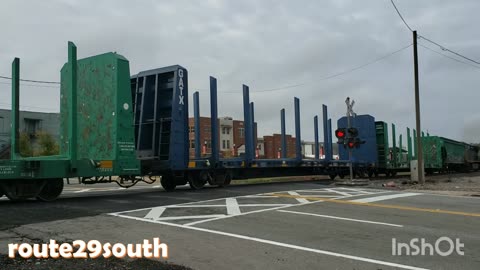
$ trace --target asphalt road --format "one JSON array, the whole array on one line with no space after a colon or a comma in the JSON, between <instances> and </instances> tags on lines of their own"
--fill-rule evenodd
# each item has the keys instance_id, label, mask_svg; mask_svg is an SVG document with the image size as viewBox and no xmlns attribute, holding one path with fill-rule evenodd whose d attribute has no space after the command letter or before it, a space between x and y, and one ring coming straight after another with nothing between
<instances>
[{"instance_id":1,"label":"asphalt road","mask_svg":"<svg viewBox=\"0 0 480 270\"><path fill-rule=\"evenodd\" d=\"M39 203L35 201L13 203L0 199L0 252L4 253L8 243L33 240L46 242L50 239L64 241L97 239L102 242L140 243L145 239L159 238L169 246L169 261L198 269L419 269L480 269L480 198L442 196L429 194L324 185L317 181L283 183L209 188L194 192L185 187L173 193L167 193L157 186L141 186L128 190L121 190L111 185L67 187L64 195L55 203ZM403 255L393 255L393 243L407 243L416 238L434 246L437 239L444 239L439 246L441 252L448 251L449 246L442 236L454 240L458 238L465 246L459 249L465 254L454 253L448 256L432 255L405 255L406 247L402 251Z\"/></svg>"}]
</instances>

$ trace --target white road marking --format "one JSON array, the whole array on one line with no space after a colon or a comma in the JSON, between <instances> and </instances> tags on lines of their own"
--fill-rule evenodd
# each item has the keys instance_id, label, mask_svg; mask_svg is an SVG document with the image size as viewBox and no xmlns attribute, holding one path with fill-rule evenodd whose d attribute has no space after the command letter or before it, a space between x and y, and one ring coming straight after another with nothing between
<instances>
[{"instance_id":1,"label":"white road marking","mask_svg":"<svg viewBox=\"0 0 480 270\"><path fill-rule=\"evenodd\" d=\"M170 205L168 206L164 206L167 208L199 208L218 207L226 207L226 205ZM256 207L265 206L269 207L280 206L288 205L286 204L238 204L238 206L245 207Z\"/></svg>"},{"instance_id":2,"label":"white road marking","mask_svg":"<svg viewBox=\"0 0 480 270\"><path fill-rule=\"evenodd\" d=\"M292 205L287 205L271 208L263 209L247 212L242 213L237 215L231 215L202 220L200 221L192 222L184 225L186 225L191 226L202 223L224 219L228 218L241 216L250 214L259 213L263 212L268 211L276 210L293 206L298 205L303 205L301 204L290 204ZM314 202L308 202L311 203L316 203Z\"/></svg>"},{"instance_id":3,"label":"white road marking","mask_svg":"<svg viewBox=\"0 0 480 270\"><path fill-rule=\"evenodd\" d=\"M158 219L163 213L166 209L165 207L154 207L156 208L152 208L149 212L144 218L151 219Z\"/></svg>"},{"instance_id":4,"label":"white road marking","mask_svg":"<svg viewBox=\"0 0 480 270\"><path fill-rule=\"evenodd\" d=\"M197 219L212 218L216 218L225 217L225 215L221 214L217 214L219 215L203 215L185 216L177 216L163 217L155 219L155 220L160 221L176 220L193 219Z\"/></svg>"},{"instance_id":5,"label":"white road marking","mask_svg":"<svg viewBox=\"0 0 480 270\"><path fill-rule=\"evenodd\" d=\"M242 235L220 231L196 227L192 227L187 225L175 224L160 221L148 220L136 217L117 214L111 214L111 215L135 220L166 225L176 227L192 230L204 232L236 238L282 247L310 252L320 254L343 258L375 264L377 264L404 269L415 270L428 270L428 269L385 261L351 255L345 254L329 251L311 248L280 242L259 238Z\"/></svg>"},{"instance_id":6,"label":"white road marking","mask_svg":"<svg viewBox=\"0 0 480 270\"><path fill-rule=\"evenodd\" d=\"M358 219L347 218L334 216L317 214L301 212L285 210L276 210L279 212L290 213L295 214L312 216L328 218L332 219L336 219L350 221L364 223L374 224L390 226L397 227L403 227L403 225L394 224L388 223L371 221Z\"/></svg>"},{"instance_id":7,"label":"white road marking","mask_svg":"<svg viewBox=\"0 0 480 270\"><path fill-rule=\"evenodd\" d=\"M397 194L385 195L372 197L359 199L355 200L351 200L352 202L367 203L385 200L393 199L397 198L408 197L418 195L420 195L420 193L399 193Z\"/></svg>"},{"instance_id":8,"label":"white road marking","mask_svg":"<svg viewBox=\"0 0 480 270\"><path fill-rule=\"evenodd\" d=\"M227 214L230 215L237 215L241 214L241 211L238 204L237 200L234 198L227 198L225 199L227 210Z\"/></svg>"},{"instance_id":9,"label":"white road marking","mask_svg":"<svg viewBox=\"0 0 480 270\"><path fill-rule=\"evenodd\" d=\"M351 196L351 194L337 190L333 189L325 189L325 190L330 192L339 194L343 196Z\"/></svg>"},{"instance_id":10,"label":"white road marking","mask_svg":"<svg viewBox=\"0 0 480 270\"><path fill-rule=\"evenodd\" d=\"M309 201L307 199L301 198L296 198L297 201L301 203L308 203ZM301 195L294 191L288 191L288 195L289 194L293 196L299 196Z\"/></svg>"}]
</instances>

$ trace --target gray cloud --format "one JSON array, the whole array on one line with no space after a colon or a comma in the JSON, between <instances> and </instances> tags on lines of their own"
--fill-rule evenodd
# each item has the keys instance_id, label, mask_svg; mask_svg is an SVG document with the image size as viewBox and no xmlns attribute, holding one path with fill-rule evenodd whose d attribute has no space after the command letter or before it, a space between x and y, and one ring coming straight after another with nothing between
<instances>
[{"instance_id":1,"label":"gray cloud","mask_svg":"<svg viewBox=\"0 0 480 270\"><path fill-rule=\"evenodd\" d=\"M251 91L251 99L256 105L256 119L259 123L261 135L280 131L279 111L283 107L287 112L287 131L293 133L293 96L301 98L302 137L309 140L313 140L313 117L321 114L321 104L329 105L329 115L334 121L345 113L345 97L350 96L356 100L356 112L360 114L372 114L379 120L396 123L399 132L415 125L414 110L412 52L410 48L363 69L328 80L322 78L370 61L411 43L411 35L400 20L388 1L265 1L185 1L89 1L59 0L44 1L6 0L0 13L0 23L4 25L0 47L0 75L9 75L12 57L22 57L22 78L59 80L59 71L66 59L67 40L77 43L79 58L114 50L130 59L131 74L147 69L176 64L184 65L189 71L190 95L196 90L200 90L202 115L209 115L208 88L208 76L217 76L219 88L219 114L242 118L242 84L249 84ZM422 126L432 134L437 134L459 140L480 141L480 114L477 109L479 97L477 90L480 70L450 60L419 47L422 113ZM480 8L480 2L472 0L446 1L404 1L397 2L409 24L421 34L479 60L480 39L476 27L480 20L476 13ZM58 89L26 86L22 88L21 103L30 110L59 111ZM10 101L10 87L0 79L0 108ZM302 86L272 92L256 93L256 91L280 87L304 82ZM420 43L438 49L421 40Z\"/></svg>"}]
</instances>

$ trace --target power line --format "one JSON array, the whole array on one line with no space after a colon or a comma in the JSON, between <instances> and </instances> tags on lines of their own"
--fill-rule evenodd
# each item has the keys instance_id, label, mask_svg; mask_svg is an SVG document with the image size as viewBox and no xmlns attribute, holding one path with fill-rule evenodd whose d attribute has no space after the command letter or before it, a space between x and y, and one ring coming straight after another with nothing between
<instances>
[{"instance_id":1,"label":"power line","mask_svg":"<svg viewBox=\"0 0 480 270\"><path fill-rule=\"evenodd\" d=\"M23 108L25 108L40 109L52 111L53 110L57 111L57 108L55 108L49 107L51 108L41 107L35 106L23 105L20 104L20 107ZM2 105L11 107L11 103L6 103L0 102L0 105ZM5 109L8 110L10 109Z\"/></svg>"},{"instance_id":2,"label":"power line","mask_svg":"<svg viewBox=\"0 0 480 270\"><path fill-rule=\"evenodd\" d=\"M330 79L344 75L350 73L381 61L402 51L412 46L412 44L403 47L399 49L380 57L361 65L342 71L338 73L326 76L314 81L322 81ZM308 84L310 82L302 82L304 83L299 83L291 85L276 88L266 89L250 92L252 93L269 92L278 91L301 86ZM238 93L240 92L221 91L219 92L224 93Z\"/></svg>"},{"instance_id":3,"label":"power line","mask_svg":"<svg viewBox=\"0 0 480 270\"><path fill-rule=\"evenodd\" d=\"M404 19L400 12L396 6L393 0L391 0L391 2L397 13L407 28L411 31L414 31L411 28Z\"/></svg>"},{"instance_id":4,"label":"power line","mask_svg":"<svg viewBox=\"0 0 480 270\"><path fill-rule=\"evenodd\" d=\"M470 58L459 53L449 49L442 45L441 45L438 43L421 35L418 35L418 38L421 38L439 47L441 50L449 52L458 56L464 59L474 63L476 64L480 64L480 62L474 60ZM411 28L404 19L400 12L396 6L393 0L390 0L393 6L397 12L399 16L406 26L410 31L414 31Z\"/></svg>"},{"instance_id":5,"label":"power line","mask_svg":"<svg viewBox=\"0 0 480 270\"><path fill-rule=\"evenodd\" d=\"M48 81L33 80L25 79L20 79L20 81L27 82L39 83L48 84L60 84L60 82ZM11 80L13 78L5 76L0 76L0 78L5 79Z\"/></svg>"},{"instance_id":6,"label":"power line","mask_svg":"<svg viewBox=\"0 0 480 270\"><path fill-rule=\"evenodd\" d=\"M428 47L421 44L417 44L420 46L430 51L442 56L450 59L463 64L466 65L479 69L480 69L480 67L469 63L467 62L462 61L453 57L451 57L442 53L432 49Z\"/></svg>"},{"instance_id":7,"label":"power line","mask_svg":"<svg viewBox=\"0 0 480 270\"><path fill-rule=\"evenodd\" d=\"M470 58L460 54L447 48L446 47L439 44L438 43L431 40L423 36L419 35L419 38L421 38L433 44L438 46L438 47L444 51L447 51L465 59L472 62L476 64L480 64L480 62L474 60Z\"/></svg>"},{"instance_id":8,"label":"power line","mask_svg":"<svg viewBox=\"0 0 480 270\"><path fill-rule=\"evenodd\" d=\"M48 88L60 89L60 87L59 86L43 85L39 85L27 84L23 84L22 82L21 86L31 87L35 87ZM0 84L9 85L11 85L11 83L5 82L0 82Z\"/></svg>"}]
</instances>

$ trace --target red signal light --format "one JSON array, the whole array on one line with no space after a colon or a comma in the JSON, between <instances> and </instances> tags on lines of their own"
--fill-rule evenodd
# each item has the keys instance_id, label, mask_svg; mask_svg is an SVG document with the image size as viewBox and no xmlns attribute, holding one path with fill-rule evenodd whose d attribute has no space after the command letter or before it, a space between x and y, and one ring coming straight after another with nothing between
<instances>
[{"instance_id":1,"label":"red signal light","mask_svg":"<svg viewBox=\"0 0 480 270\"><path fill-rule=\"evenodd\" d=\"M335 131L335 134L337 138L344 138L346 134L344 130L340 129L339 129Z\"/></svg>"},{"instance_id":2,"label":"red signal light","mask_svg":"<svg viewBox=\"0 0 480 270\"><path fill-rule=\"evenodd\" d=\"M353 148L356 146L356 143L352 141L348 142L348 147L352 149Z\"/></svg>"}]
</instances>

